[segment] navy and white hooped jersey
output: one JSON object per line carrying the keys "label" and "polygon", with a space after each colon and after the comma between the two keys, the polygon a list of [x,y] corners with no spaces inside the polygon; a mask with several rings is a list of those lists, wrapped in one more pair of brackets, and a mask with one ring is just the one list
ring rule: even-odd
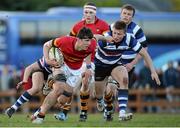
{"label": "navy and white hooped jersey", "polygon": [[[98,40],[98,47],[95,57],[95,64],[99,63],[98,62],[97,60],[96,62],[96,59],[100,61],[101,63],[106,64],[114,64],[118,62],[119,63],[121,59],[122,55],[123,52],[129,49],[131,49],[135,52],[138,53],[141,49],[142,48],[141,45],[131,34],[127,33],[126,34],[121,42],[116,43],[112,43],[104,42],[100,40],[99,42]],[[109,35],[113,34],[109,32]]]}
{"label": "navy and white hooped jersey", "polygon": [[[146,43],[146,37],[143,31],[140,26],[133,22],[131,22],[127,27],[127,33],[132,34],[132,37],[133,35],[135,39],[143,45],[148,45],[143,43]],[[113,22],[110,26],[110,30],[111,32],[114,24]]]}
{"label": "navy and white hooped jersey", "polygon": [[42,70],[48,72],[50,75],[52,73],[52,69],[51,69],[50,65],[49,65],[45,62],[45,58],[43,57],[37,61],[39,65]]}
{"label": "navy and white hooped jersey", "polygon": [[[147,47],[146,37],[145,36],[143,31],[140,27],[140,26],[133,22],[131,22],[127,27],[127,33],[131,34],[143,47]],[[134,49],[129,49],[125,51],[122,53],[122,55],[121,60],[123,64],[125,64],[129,63],[136,57],[137,53],[132,50]],[[111,32],[114,24],[115,23],[111,24],[110,28],[111,30]]]}

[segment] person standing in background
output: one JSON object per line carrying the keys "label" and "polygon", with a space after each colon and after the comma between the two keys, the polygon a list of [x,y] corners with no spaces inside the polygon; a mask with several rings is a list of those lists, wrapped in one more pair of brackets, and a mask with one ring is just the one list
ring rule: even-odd
{"label": "person standing in background", "polygon": [[166,87],[166,99],[167,99],[169,103],[168,108],[169,106],[169,111],[173,113],[174,111],[175,113],[175,109],[171,108],[171,104],[175,98],[172,93],[172,92],[178,84],[177,81],[178,83],[178,78],[179,76],[178,71],[177,69],[173,67],[173,61],[169,61],[167,65],[168,65],[168,66],[163,75],[163,82]]}

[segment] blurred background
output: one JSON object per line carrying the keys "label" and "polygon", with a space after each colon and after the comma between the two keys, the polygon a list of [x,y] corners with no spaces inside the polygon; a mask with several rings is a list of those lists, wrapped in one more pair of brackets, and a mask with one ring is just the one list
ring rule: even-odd
{"label": "blurred background", "polygon": [[[120,7],[124,4],[132,4],[137,10],[134,20],[144,30],[148,43],[148,50],[153,60],[153,62],[161,79],[162,86],[158,86],[151,80],[149,71],[142,61],[137,66],[133,79],[130,84],[130,101],[129,105],[130,111],[139,112],[167,112],[171,113],[180,112],[180,32],[180,0],[97,0],[90,0],[96,4],[98,8],[97,12],[97,16],[110,24],[119,19]],[[51,0],[47,1],[37,0],[7,0],[5,1],[1,1],[0,8],[0,102],[1,104],[0,109],[1,111],[10,106],[20,94],[20,91],[17,92],[15,88],[16,84],[21,80],[24,68],[38,59],[42,56],[42,44],[50,39],[69,34],[72,26],[78,21],[82,19],[83,5],[89,0],[79,0],[78,2],[74,0]],[[24,111],[36,109],[40,105],[39,102],[43,100],[43,96],[40,94],[34,98],[33,103],[24,107]],[[79,108],[77,103],[79,99],[75,96],[74,107],[72,107],[72,112],[77,112]],[[92,96],[92,103],[90,107],[90,112],[96,112],[96,104]],[[167,73],[169,71],[172,73]]]}

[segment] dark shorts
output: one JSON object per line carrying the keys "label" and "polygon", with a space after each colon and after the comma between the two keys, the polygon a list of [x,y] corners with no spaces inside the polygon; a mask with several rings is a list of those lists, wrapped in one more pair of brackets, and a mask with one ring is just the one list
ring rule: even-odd
{"label": "dark shorts", "polygon": [[117,64],[108,65],[110,64],[95,64],[95,81],[103,81],[106,77],[111,75],[112,70],[118,66],[122,66],[122,64],[115,63]]}
{"label": "dark shorts", "polygon": [[49,73],[47,69],[49,69],[44,67],[43,67],[40,62],[40,60],[37,61],[37,62],[40,68],[40,70],[35,71],[32,73],[37,72],[42,72],[44,76],[44,80],[47,80],[48,79],[48,75],[52,73],[52,72],[49,71]]}

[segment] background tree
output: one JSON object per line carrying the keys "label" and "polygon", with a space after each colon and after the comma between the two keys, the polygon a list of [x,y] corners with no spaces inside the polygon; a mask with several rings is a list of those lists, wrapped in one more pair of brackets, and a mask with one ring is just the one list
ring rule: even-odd
{"label": "background tree", "polygon": [[0,8],[0,10],[15,11],[46,11],[48,8],[60,6],[71,6],[82,7],[85,3],[89,1],[89,2],[93,2],[99,7],[119,7],[121,6],[120,2],[121,4],[120,0],[88,0],[43,0],[45,1],[39,0],[4,0],[6,1],[1,1]]}

